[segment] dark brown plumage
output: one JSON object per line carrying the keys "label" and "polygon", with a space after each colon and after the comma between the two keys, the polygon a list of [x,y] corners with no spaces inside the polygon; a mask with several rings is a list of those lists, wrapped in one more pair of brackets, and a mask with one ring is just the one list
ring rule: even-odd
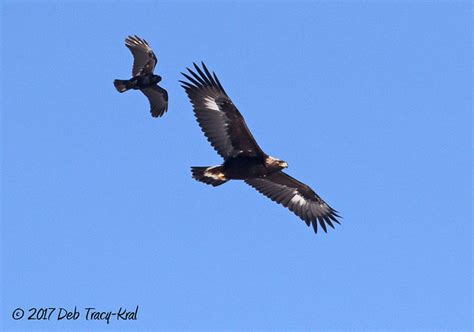
{"label": "dark brown plumage", "polygon": [[210,167],[192,167],[193,178],[204,183],[217,186],[233,179],[238,180],[243,180],[264,195],[288,208],[303,220],[317,232],[319,224],[325,233],[328,225],[334,229],[334,222],[339,224],[337,211],[333,209],[316,194],[310,187],[286,174],[281,170],[288,167],[287,163],[264,153],[257,143],[247,126],[244,119],[223,88],[215,73],[210,73],[206,66],[202,62],[202,69],[194,63],[195,72],[187,67],[188,73],[181,73],[188,81],[180,81],[188,96],[193,106],[194,112],[199,125],[210,143],[224,160],[222,165]]}
{"label": "dark brown plumage", "polygon": [[119,92],[122,93],[130,89],[140,90],[148,99],[150,103],[150,111],[153,117],[160,117],[167,111],[168,105],[168,95],[166,90],[157,85],[161,80],[161,76],[153,74],[154,70],[157,63],[157,59],[152,49],[146,41],[136,36],[130,36],[125,39],[125,44],[132,54],[134,59],[132,70],[132,78],[129,80],[115,80],[114,85]]}

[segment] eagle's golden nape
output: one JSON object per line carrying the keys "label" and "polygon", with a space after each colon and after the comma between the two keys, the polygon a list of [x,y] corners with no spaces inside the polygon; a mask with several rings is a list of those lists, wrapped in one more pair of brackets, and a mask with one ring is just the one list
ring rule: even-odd
{"label": "eagle's golden nape", "polygon": [[243,180],[258,191],[272,200],[286,207],[313,228],[316,233],[319,227],[326,233],[328,226],[334,229],[334,224],[339,224],[339,214],[324,201],[307,185],[281,171],[289,165],[284,161],[267,155],[259,146],[247,126],[244,119],[225,91],[215,73],[211,73],[202,62],[202,68],[194,63],[194,70],[187,68],[188,73],[181,73],[188,80],[180,81],[188,96],[192,105],[196,119],[204,134],[214,149],[224,160],[224,164],[216,166],[192,167],[192,177],[198,181],[214,186],[219,186],[230,180]]}
{"label": "eagle's golden nape", "polygon": [[267,156],[265,159],[265,164],[269,167],[278,167],[282,169],[287,168],[288,168],[288,163],[285,161],[275,158],[271,156]]}

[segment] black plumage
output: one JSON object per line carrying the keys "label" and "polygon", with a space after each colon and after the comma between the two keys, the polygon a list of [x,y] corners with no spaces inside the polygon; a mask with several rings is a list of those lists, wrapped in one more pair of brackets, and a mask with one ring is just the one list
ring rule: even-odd
{"label": "black plumage", "polygon": [[193,106],[195,116],[199,125],[210,143],[224,160],[222,165],[207,167],[192,167],[193,178],[204,183],[214,186],[220,185],[230,180],[243,180],[258,191],[272,200],[288,208],[303,220],[317,232],[319,224],[325,233],[328,225],[334,229],[334,223],[338,223],[339,214],[319,197],[310,187],[286,174],[281,170],[288,167],[287,163],[264,153],[257,143],[247,126],[244,119],[223,88],[215,73],[210,73],[206,66],[202,62],[202,69],[194,63],[195,72],[187,67],[188,73],[181,73],[188,81],[180,81],[188,96]]}
{"label": "black plumage", "polygon": [[130,89],[139,90],[147,97],[150,103],[150,111],[153,117],[160,117],[167,111],[168,105],[168,92],[157,84],[161,81],[161,76],[153,74],[155,67],[158,61],[156,56],[146,40],[142,39],[135,35],[136,36],[130,36],[125,39],[125,44],[132,54],[134,59],[132,70],[132,78],[129,80],[114,80],[114,85],[119,92],[122,93]]}

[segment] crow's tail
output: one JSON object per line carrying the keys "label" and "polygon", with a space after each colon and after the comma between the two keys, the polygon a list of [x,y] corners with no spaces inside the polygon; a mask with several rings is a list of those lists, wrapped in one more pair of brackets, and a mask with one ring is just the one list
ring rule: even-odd
{"label": "crow's tail", "polygon": [[192,177],[198,181],[214,186],[218,186],[228,181],[225,176],[223,170],[223,166],[219,166],[207,167],[191,167]]}
{"label": "crow's tail", "polygon": [[114,85],[118,92],[122,93],[132,88],[133,87],[133,83],[129,80],[121,80],[118,79],[114,80]]}

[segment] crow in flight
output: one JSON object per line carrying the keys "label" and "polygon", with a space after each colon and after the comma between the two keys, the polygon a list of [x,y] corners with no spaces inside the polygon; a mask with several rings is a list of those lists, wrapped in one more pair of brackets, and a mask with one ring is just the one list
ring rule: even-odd
{"label": "crow in flight", "polygon": [[114,85],[117,90],[122,93],[130,89],[139,90],[143,92],[150,102],[150,111],[153,117],[160,117],[167,111],[168,105],[168,95],[166,90],[157,85],[161,80],[161,76],[152,74],[157,63],[157,59],[153,51],[147,42],[135,35],[136,36],[130,36],[125,39],[125,44],[131,52],[134,58],[132,73],[133,77],[129,80],[114,80]]}
{"label": "crow in flight", "polygon": [[249,130],[242,116],[225,91],[214,72],[210,73],[206,66],[202,62],[202,69],[194,63],[195,71],[187,68],[189,73],[181,73],[189,81],[180,81],[188,96],[193,106],[195,116],[205,136],[217,152],[225,160],[222,165],[207,167],[191,167],[192,175],[194,179],[213,186],[218,186],[230,180],[243,180],[258,191],[272,200],[288,208],[317,232],[319,224],[323,231],[327,233],[327,224],[334,229],[334,222],[339,224],[337,211],[332,208],[325,202],[307,185],[281,171],[289,165],[284,161],[270,156],[263,152]]}

